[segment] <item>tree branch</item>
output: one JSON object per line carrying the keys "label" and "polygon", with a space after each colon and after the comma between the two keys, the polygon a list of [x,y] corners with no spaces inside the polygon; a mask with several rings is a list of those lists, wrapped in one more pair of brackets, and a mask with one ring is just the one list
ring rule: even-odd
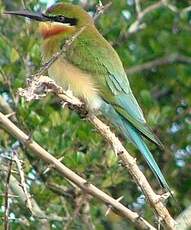
{"label": "tree branch", "polygon": [[5,191],[5,203],[4,205],[5,209],[4,214],[4,230],[9,230],[9,193],[10,181],[12,166],[12,156],[9,162],[8,169],[8,171],[6,180]]}
{"label": "tree branch", "polygon": [[191,225],[191,205],[189,206],[176,218],[177,226],[178,228],[182,230],[186,230],[190,229]]}
{"label": "tree branch", "polygon": [[11,116],[11,120],[14,122],[18,121],[17,120],[17,119],[14,112],[9,104],[4,98],[4,97],[0,95],[0,111],[4,112],[6,114],[10,114]]}
{"label": "tree branch", "polygon": [[[131,174],[135,180],[137,184],[141,187],[145,195],[148,199],[151,206],[155,208],[156,211],[159,216],[165,223],[169,228],[169,229],[173,229],[175,224],[174,220],[173,220],[168,211],[164,206],[161,201],[161,196],[155,194],[150,185],[147,181],[145,177],[138,167],[134,158],[127,152],[118,139],[110,130],[108,126],[107,126],[102,122],[94,115],[88,116],[82,103],[69,92],[69,93],[62,90],[62,88],[56,85],[54,81],[45,76],[41,76],[36,79],[34,79],[30,86],[26,89],[20,91],[25,97],[27,100],[38,99],[41,97],[47,95],[43,92],[51,90],[58,95],[58,97],[66,102],[71,109],[76,109],[81,116],[86,116],[87,118],[94,126],[105,138],[112,146],[116,154]],[[44,93],[39,96],[40,91]]]}
{"label": "tree branch", "polygon": [[82,207],[82,212],[81,217],[84,224],[87,228],[87,230],[94,230],[96,229],[93,223],[92,217],[91,216],[90,207],[89,200],[86,198]]}
{"label": "tree branch", "polygon": [[176,63],[187,64],[191,65],[191,57],[177,53],[171,53],[173,54],[166,55],[162,57],[160,57],[156,59],[146,62],[142,64],[131,67],[127,69],[126,68],[126,73],[129,75],[135,74],[140,72],[150,70],[154,68],[156,68],[163,65],[167,65]]}
{"label": "tree branch", "polygon": [[141,9],[140,0],[135,0],[136,18],[134,22],[130,25],[127,32],[125,33],[120,35],[120,41],[123,40],[127,40],[129,37],[130,36],[143,29],[147,26],[146,25],[143,21],[144,17],[150,13],[162,7],[164,7],[177,14],[183,14],[188,13],[191,9],[191,7],[190,6],[182,9],[178,9],[175,5],[171,4],[168,0],[160,0],[150,5],[144,9],[143,10]]}
{"label": "tree branch", "polygon": [[141,23],[144,17],[149,13],[163,6],[164,6],[164,0],[161,0],[149,6],[142,11],[141,12],[141,8],[140,5],[139,0],[136,0],[135,2],[135,6],[137,13],[137,18],[129,27],[128,31],[125,35],[126,38],[130,35],[135,33],[141,29],[145,27],[143,23],[141,26]]}
{"label": "tree branch", "polygon": [[28,209],[29,209],[32,214],[33,212],[33,210],[31,201],[31,197],[29,193],[28,194],[27,186],[25,182],[25,177],[21,162],[18,157],[18,155],[16,151],[13,151],[13,160],[15,161],[20,177],[20,182],[21,188],[22,188],[25,195],[26,205]]}
{"label": "tree branch", "polygon": [[119,158],[123,163],[124,167],[126,167],[136,182],[141,188],[146,197],[147,197],[150,204],[156,211],[158,215],[165,223],[169,228],[169,229],[173,229],[175,225],[175,222],[170,215],[168,211],[162,203],[161,200],[162,197],[154,193],[150,185],[144,175],[140,170],[136,163],[136,159],[135,159],[128,153],[119,140],[111,131],[109,127],[106,125],[94,115],[89,115],[85,107],[82,102],[80,102],[78,98],[74,97],[71,91],[65,91],[59,86],[51,79],[45,76],[41,76],[34,79],[31,83],[28,88],[20,90],[20,94],[25,97],[28,101],[42,97],[46,95],[45,91],[46,92],[52,91],[62,100],[67,104],[69,108],[76,111],[83,117],[85,116],[89,121],[102,135],[111,145],[113,147],[114,151]]}
{"label": "tree branch", "polygon": [[113,209],[117,210],[119,214],[127,218],[128,219],[141,229],[150,229],[155,230],[155,228],[151,225],[144,219],[141,217],[135,212],[133,212],[117,201],[96,187],[92,184],[88,183],[88,181],[84,179],[75,173],[64,165],[58,160],[50,154],[38,144],[35,141],[31,140],[29,136],[27,135],[15,125],[4,115],[0,112],[0,122],[3,127],[12,135],[14,136],[36,155],[38,157],[46,162],[46,163],[55,165],[54,168],[62,175],[71,181],[86,192],[99,199],[108,205],[112,205]]}
{"label": "tree branch", "polygon": [[[162,196],[155,194],[150,185],[143,174],[139,169],[134,158],[127,152],[120,142],[116,137],[104,123],[100,121],[95,115],[87,116],[87,112],[84,108],[82,103],[81,105],[73,103],[72,98],[79,101],[77,98],[72,97],[62,90],[60,87],[56,86],[54,82],[49,80],[50,82],[46,81],[46,85],[52,86],[51,90],[56,93],[58,97],[67,102],[70,108],[78,111],[82,115],[88,117],[87,118],[107,140],[112,146],[115,152],[122,161],[124,165],[132,175],[136,182],[142,189],[150,204],[155,210],[158,214],[159,218],[163,220],[167,229],[175,229],[175,222],[161,201]],[[80,177],[72,171],[66,167],[42,148],[36,143],[34,141],[28,140],[28,136],[18,129],[14,124],[10,122],[8,118],[1,113],[0,114],[0,121],[3,125],[10,133],[14,135],[40,157],[43,158],[46,162],[54,164],[56,169],[66,177],[81,188],[92,195],[93,195],[105,202],[112,205],[113,208],[117,209],[120,213],[124,215],[132,221],[143,228],[149,223],[145,222],[141,217],[141,222],[137,213],[132,212],[126,208],[116,200],[110,197],[85,180]],[[36,75],[40,78],[39,75],[49,68],[68,48],[71,44],[83,31],[87,27],[85,26],[79,31],[69,40],[65,44],[61,50],[61,51],[55,54]],[[161,7],[157,3],[155,7],[154,3],[153,5],[147,8],[141,12],[139,12],[139,18],[142,18],[146,14],[156,8]],[[30,93],[32,98],[35,94],[36,98],[34,99],[39,99],[38,95],[34,92]],[[25,96],[26,91],[25,90],[21,92]],[[40,98],[46,94],[43,91],[43,95],[40,95]],[[162,4],[163,0],[158,2]],[[29,83],[33,84],[34,80]],[[139,220],[135,219],[138,218]]]}

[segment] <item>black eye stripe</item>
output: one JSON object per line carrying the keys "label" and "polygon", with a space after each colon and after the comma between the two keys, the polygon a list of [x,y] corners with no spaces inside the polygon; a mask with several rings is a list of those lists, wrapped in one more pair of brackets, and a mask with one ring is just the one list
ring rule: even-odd
{"label": "black eye stripe", "polygon": [[62,15],[53,16],[43,15],[51,21],[63,23],[67,23],[71,25],[72,26],[76,25],[77,24],[77,20],[76,18],[72,18],[66,17]]}
{"label": "black eye stripe", "polygon": [[[77,19],[76,18],[72,18],[64,17],[64,19],[63,23],[68,23],[73,26],[74,25],[78,24],[77,23]],[[63,17],[63,16],[62,15],[62,17]]]}

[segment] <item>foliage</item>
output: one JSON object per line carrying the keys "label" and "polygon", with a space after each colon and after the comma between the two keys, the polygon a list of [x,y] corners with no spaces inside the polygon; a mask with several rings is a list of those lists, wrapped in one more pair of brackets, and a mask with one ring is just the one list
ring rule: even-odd
{"label": "foliage", "polygon": [[[116,198],[124,196],[122,202],[130,208],[140,213],[152,223],[153,217],[151,210],[147,207],[145,199],[140,191],[124,169],[118,162],[110,147],[105,142],[102,137],[92,129],[91,125],[66,108],[62,109],[58,101],[53,97],[48,97],[43,100],[30,103],[25,102],[22,98],[18,98],[17,91],[19,87],[24,87],[26,77],[38,70],[41,64],[40,40],[36,31],[38,25],[22,18],[10,17],[1,14],[0,27],[0,94],[16,113],[18,125],[29,134],[48,151],[58,158],[64,156],[63,162],[70,168],[109,194]],[[189,65],[185,63],[172,63],[133,73],[128,76],[132,89],[142,108],[149,125],[153,128],[165,146],[165,151],[161,151],[151,143],[150,146],[155,157],[170,185],[182,210],[190,205],[191,185],[191,172],[190,168],[191,156],[191,114],[190,110],[191,96],[191,70]],[[113,6],[98,20],[97,25],[100,31],[115,47],[127,71],[132,67],[171,54],[181,54],[189,58],[191,54],[190,37],[190,12],[177,13],[172,11],[167,7],[161,7],[151,12],[144,17],[145,28],[132,34],[127,34],[128,28],[136,19],[135,5],[133,0],[112,0]],[[49,216],[54,213],[56,216],[67,217],[68,212],[72,217],[74,211],[78,194],[75,188],[52,169],[44,175],[43,171],[48,167],[24,148],[19,149],[20,159],[24,160],[24,169],[27,176],[27,182],[30,192],[42,210]],[[90,214],[96,229],[135,229],[132,225],[111,212],[107,217],[105,217],[106,207],[98,201],[90,199]],[[29,213],[19,203],[16,199],[12,199],[10,211],[12,229],[27,229],[20,217],[26,218],[31,229],[38,229],[39,218],[30,218]],[[161,188],[137,150],[131,145],[127,143],[127,149],[135,155],[142,170],[155,190],[161,193]],[[2,156],[6,155],[19,143],[0,128],[0,152]],[[0,11],[22,8],[22,1],[13,1],[5,0],[0,3]],[[40,9],[46,10],[46,1],[29,0],[26,4],[27,8],[36,11]],[[71,229],[86,229],[81,212],[71,224]],[[50,220],[52,229],[63,229],[63,223],[68,222],[66,221]],[[171,3],[180,10],[190,5],[187,1],[175,1]],[[84,6],[91,11],[95,9],[96,0],[82,1]],[[174,216],[179,215],[174,202],[167,205]],[[3,197],[0,197],[0,217],[4,215]],[[144,8],[156,2],[152,0],[141,1]],[[62,186],[65,191],[64,195],[59,191],[55,191],[55,184]],[[0,193],[3,194],[5,181],[1,180],[0,185]],[[0,110],[4,112],[2,107],[0,104]],[[72,1],[79,4],[79,1]],[[4,224],[1,219],[0,224]]]}

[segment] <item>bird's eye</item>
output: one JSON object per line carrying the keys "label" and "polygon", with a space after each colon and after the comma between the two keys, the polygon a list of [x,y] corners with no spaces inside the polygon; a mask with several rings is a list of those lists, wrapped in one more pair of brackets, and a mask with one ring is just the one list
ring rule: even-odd
{"label": "bird's eye", "polygon": [[58,18],[57,19],[58,21],[63,23],[64,21],[65,23],[65,17],[61,15],[60,15],[56,17]]}

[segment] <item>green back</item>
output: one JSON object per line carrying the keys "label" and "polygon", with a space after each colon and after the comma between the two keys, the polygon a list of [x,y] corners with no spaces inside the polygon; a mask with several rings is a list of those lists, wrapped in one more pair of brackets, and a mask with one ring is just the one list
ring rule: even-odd
{"label": "green back", "polygon": [[122,64],[116,52],[112,47],[103,37],[97,30],[94,26],[88,26],[82,34],[75,40],[70,49],[68,49],[66,56],[67,60],[86,72],[91,74],[98,88],[103,99],[107,102],[113,105],[116,111],[119,113],[131,123],[138,130],[146,137],[160,146],[162,144],[147,125],[143,116],[142,110],[140,108],[135,98],[132,93],[127,77]]}

